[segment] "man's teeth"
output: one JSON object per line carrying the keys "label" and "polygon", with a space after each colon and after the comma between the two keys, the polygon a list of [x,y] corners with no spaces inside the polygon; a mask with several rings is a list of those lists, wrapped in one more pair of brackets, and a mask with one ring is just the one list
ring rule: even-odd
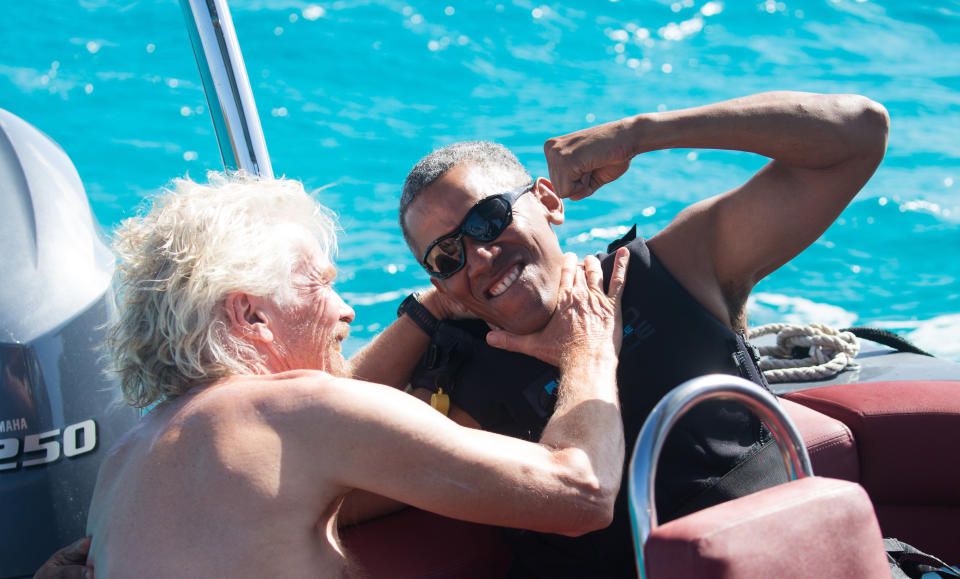
{"label": "man's teeth", "polygon": [[521,266],[518,264],[511,269],[490,291],[491,297],[497,297],[506,291],[519,277],[521,270]]}

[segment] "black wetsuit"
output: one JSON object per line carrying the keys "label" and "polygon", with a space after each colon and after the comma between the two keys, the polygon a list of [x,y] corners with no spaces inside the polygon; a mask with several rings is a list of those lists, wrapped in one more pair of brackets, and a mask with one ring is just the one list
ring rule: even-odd
{"label": "black wetsuit", "polygon": [[[617,374],[629,459],[635,439],[647,415],[665,393],[688,379],[710,373],[735,374],[764,385],[748,344],[703,308],[665,269],[643,240],[635,238],[635,227],[626,237],[610,245],[608,253],[625,244],[631,251],[623,302],[624,335]],[[664,444],[656,484],[657,513],[661,523],[686,513],[787,480],[782,463],[766,429],[748,412],[733,403],[709,402],[696,407],[678,422]],[[442,387],[454,403],[478,421],[484,429],[536,442],[554,409],[558,369],[529,357],[492,348],[482,340],[487,327],[480,321],[442,322],[416,372],[411,384],[433,390]],[[624,478],[616,503],[614,521],[608,528],[576,538],[525,531],[507,530],[517,556],[515,577],[627,577],[636,575]],[[606,280],[612,268],[613,253],[599,254]],[[717,482],[739,465],[740,480],[732,484]]]}

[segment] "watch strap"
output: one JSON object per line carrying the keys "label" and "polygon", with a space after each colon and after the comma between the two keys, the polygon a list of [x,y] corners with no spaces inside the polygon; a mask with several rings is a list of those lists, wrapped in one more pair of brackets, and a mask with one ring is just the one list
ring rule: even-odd
{"label": "watch strap", "polygon": [[414,292],[407,296],[401,303],[397,311],[398,319],[401,315],[405,314],[424,331],[427,335],[432,337],[436,331],[439,322],[419,300],[420,292]]}

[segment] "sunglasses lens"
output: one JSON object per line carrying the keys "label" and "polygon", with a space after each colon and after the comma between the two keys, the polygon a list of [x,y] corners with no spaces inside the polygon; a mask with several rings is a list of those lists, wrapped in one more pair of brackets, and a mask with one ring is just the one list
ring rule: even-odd
{"label": "sunglasses lens", "polygon": [[447,238],[436,244],[431,250],[426,259],[426,263],[432,268],[433,272],[440,276],[446,276],[452,274],[461,267],[463,260],[462,246],[457,238]]}
{"label": "sunglasses lens", "polygon": [[478,240],[486,242],[496,239],[508,225],[511,212],[510,204],[499,196],[484,200],[473,208],[468,215],[462,227],[463,234]]}
{"label": "sunglasses lens", "polygon": [[459,228],[436,242],[430,248],[424,259],[424,265],[433,276],[440,278],[448,277],[461,269],[465,262],[462,235],[484,242],[489,242],[498,238],[510,223],[512,216],[512,203],[503,197],[513,200],[529,191],[529,187],[522,191],[493,196],[481,201],[468,212]]}

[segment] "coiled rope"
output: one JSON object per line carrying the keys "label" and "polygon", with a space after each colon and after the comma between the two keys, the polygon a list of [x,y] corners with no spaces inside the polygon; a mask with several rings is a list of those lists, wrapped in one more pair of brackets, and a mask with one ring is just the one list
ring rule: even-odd
{"label": "coiled rope", "polygon": [[855,335],[848,331],[841,331],[822,324],[799,325],[779,323],[765,325],[749,330],[749,340],[765,335],[776,334],[777,346],[762,346],[758,348],[761,358],[759,365],[768,381],[772,383],[808,381],[823,379],[833,376],[847,368],[856,366],[854,360],[860,349],[860,344]]}

